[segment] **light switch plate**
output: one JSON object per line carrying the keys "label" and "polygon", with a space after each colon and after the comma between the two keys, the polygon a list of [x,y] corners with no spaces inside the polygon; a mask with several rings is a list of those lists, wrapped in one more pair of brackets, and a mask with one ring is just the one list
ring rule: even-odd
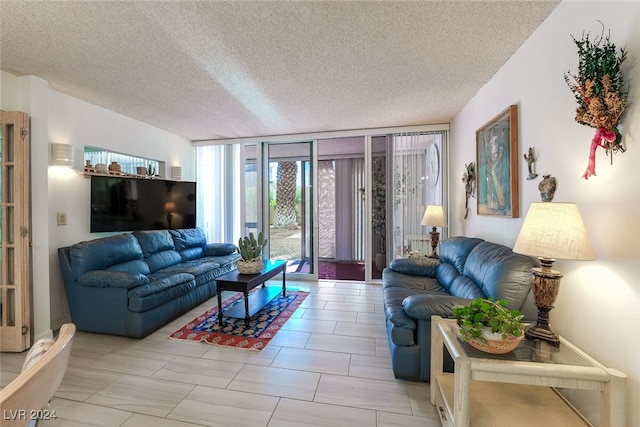
{"label": "light switch plate", "polygon": [[67,225],[67,216],[66,212],[57,212],[56,215],[57,220],[57,224],[58,226]]}

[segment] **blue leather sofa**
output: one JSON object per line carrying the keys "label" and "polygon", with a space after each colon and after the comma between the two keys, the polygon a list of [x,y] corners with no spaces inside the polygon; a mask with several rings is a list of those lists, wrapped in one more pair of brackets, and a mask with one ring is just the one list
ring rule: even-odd
{"label": "blue leather sofa", "polygon": [[[439,260],[424,257],[418,258],[396,259],[383,272],[383,290],[387,332],[391,353],[392,366],[396,378],[421,381],[430,381],[431,316],[452,317],[452,306],[459,304],[467,305],[470,300],[482,297],[507,300],[510,308],[522,311],[526,319],[535,320],[537,311],[533,301],[531,268],[540,265],[538,261],[530,257],[514,253],[510,248],[476,238],[455,237],[442,241]],[[451,369],[452,362],[449,357],[446,368]]]}
{"label": "blue leather sofa", "polygon": [[234,244],[222,243],[207,244],[203,230],[195,229],[141,231],[110,236],[78,243],[71,246],[57,249],[72,321],[76,324],[78,330],[142,338],[181,314],[216,295],[216,278],[235,269],[240,256]]}

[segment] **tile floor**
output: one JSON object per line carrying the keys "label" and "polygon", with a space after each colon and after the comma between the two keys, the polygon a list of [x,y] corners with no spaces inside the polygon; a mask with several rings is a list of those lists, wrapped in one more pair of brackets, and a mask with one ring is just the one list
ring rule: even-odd
{"label": "tile floor", "polygon": [[[391,370],[383,311],[381,285],[352,282],[314,282],[288,282],[288,289],[309,290],[311,294],[266,348],[259,352],[170,340],[167,336],[216,303],[213,298],[141,340],[80,332],[76,336],[67,373],[50,406],[59,418],[41,424],[45,426],[166,427],[207,426],[266,426],[270,427],[297,426],[408,426],[435,427],[440,425],[435,408],[430,404],[428,383],[396,381]],[[4,386],[17,375],[25,354],[2,353],[0,357],[1,369],[0,384]]]}

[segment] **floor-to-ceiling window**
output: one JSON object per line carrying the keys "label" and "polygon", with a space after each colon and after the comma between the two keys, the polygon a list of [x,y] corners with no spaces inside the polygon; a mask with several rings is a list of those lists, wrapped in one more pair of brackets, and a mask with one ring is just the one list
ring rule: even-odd
{"label": "floor-to-ceiling window", "polygon": [[[427,205],[437,205],[444,206],[446,211],[444,172],[446,147],[446,132],[441,131],[423,132],[399,133],[393,135],[392,162],[392,189],[390,193],[392,210],[393,248],[394,258],[405,256],[411,251],[418,251],[425,256],[430,253],[430,246],[428,228],[421,224]],[[446,234],[446,230],[439,230],[442,233]]]}
{"label": "floor-to-ceiling window", "polygon": [[237,243],[239,238],[245,235],[244,222],[244,195],[245,191],[244,162],[243,158],[244,146],[237,144],[218,145],[197,147],[196,155],[197,167],[197,205],[196,221],[197,225],[204,230],[208,242],[220,242]]}
{"label": "floor-to-ceiling window", "polygon": [[[232,227],[234,234],[263,231],[269,236],[269,244],[264,256],[287,260],[290,272],[312,277],[322,277],[318,262],[330,262],[359,269],[358,275],[326,277],[338,280],[367,280],[380,278],[382,270],[393,258],[406,255],[409,249],[429,253],[428,228],[420,224],[426,205],[433,204],[446,205],[446,144],[448,125],[438,125],[363,131],[361,136],[353,132],[331,132],[307,139],[295,136],[261,138],[249,143],[245,141],[219,141],[216,160],[205,161],[199,158],[209,152],[198,147],[198,168],[209,168],[198,175],[198,192],[209,201],[197,205],[203,209],[215,210],[216,214],[199,214],[198,223],[225,235],[231,234],[222,230]],[[241,202],[241,206],[223,199],[232,197]]]}

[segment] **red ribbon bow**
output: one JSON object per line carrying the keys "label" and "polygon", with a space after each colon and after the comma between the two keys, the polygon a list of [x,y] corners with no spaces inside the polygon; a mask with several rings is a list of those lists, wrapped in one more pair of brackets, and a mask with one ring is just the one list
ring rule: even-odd
{"label": "red ribbon bow", "polygon": [[605,140],[608,142],[614,142],[616,139],[616,134],[608,129],[602,128],[598,128],[591,143],[588,166],[582,178],[588,180],[591,175],[596,176],[595,165],[595,161],[596,151],[598,147],[607,148],[609,146],[602,141]]}

